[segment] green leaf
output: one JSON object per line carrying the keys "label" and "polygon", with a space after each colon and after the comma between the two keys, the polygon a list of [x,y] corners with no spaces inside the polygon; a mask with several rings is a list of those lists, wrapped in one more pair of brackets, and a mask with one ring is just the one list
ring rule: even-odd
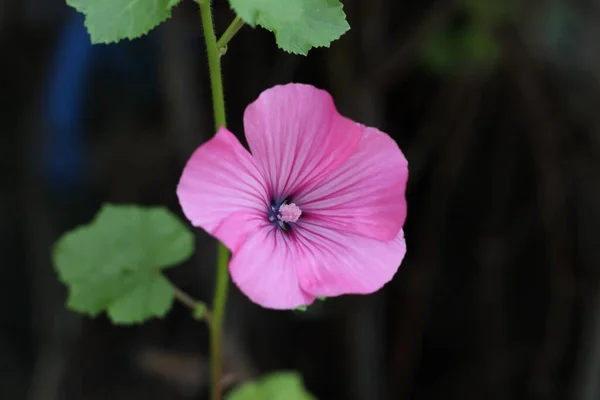
{"label": "green leaf", "polygon": [[492,31],[485,25],[470,24],[457,31],[449,32],[445,30],[434,32],[429,36],[421,50],[423,59],[427,66],[436,73],[442,74],[455,73],[466,68],[472,67],[489,70],[495,68],[501,56],[499,46]]}
{"label": "green leaf", "polygon": [[91,38],[92,44],[117,42],[123,39],[134,39],[142,36],[169,18],[171,14],[171,8],[177,4],[180,0],[67,0],[67,4],[85,15],[85,23]]}
{"label": "green leaf", "polygon": [[455,70],[460,63],[461,55],[458,50],[456,40],[453,36],[448,35],[446,31],[441,30],[433,32],[429,35],[421,49],[421,56],[427,67],[439,74],[444,74]]}
{"label": "green leaf", "polygon": [[172,305],[173,301],[173,292],[170,282],[162,276],[158,274],[148,274],[143,276],[133,290],[113,302],[108,309],[108,314],[113,323],[118,324],[140,323],[152,316],[163,316],[168,312]]}
{"label": "green leaf", "polygon": [[160,274],[159,270],[176,265],[190,257],[194,249],[194,237],[182,222],[165,208],[159,207],[146,208],[128,205],[108,205],[102,208],[92,222],[64,234],[54,246],[52,258],[60,280],[70,289],[66,305],[75,311],[94,316],[106,310],[113,323],[124,324],[138,323],[153,317],[163,317],[171,307],[173,300],[173,291],[169,282]]}
{"label": "green leaf", "polygon": [[314,47],[329,47],[331,42],[338,39],[343,34],[350,29],[343,11],[343,7],[339,0],[229,0],[232,8],[240,18],[253,27],[259,25],[275,34],[277,46],[290,53],[306,55],[309,50]]}
{"label": "green leaf", "polygon": [[463,0],[463,4],[467,13],[470,14],[473,23],[480,24],[490,27],[496,26],[513,20],[518,16],[521,15],[520,2],[514,0],[494,1],[468,0]]}
{"label": "green leaf", "polygon": [[492,67],[496,66],[500,58],[500,48],[492,32],[484,26],[476,25],[470,25],[464,29],[461,39],[465,55],[469,61],[477,65]]}
{"label": "green leaf", "polygon": [[297,372],[276,372],[263,377],[258,380],[247,382],[240,386],[234,389],[226,396],[226,400],[316,400],[316,398],[304,388],[302,377]]}
{"label": "green leaf", "polygon": [[[305,306],[300,306],[295,308],[294,311],[303,312],[307,311],[309,308],[310,307],[303,305]],[[319,296],[315,298],[322,302],[326,300],[326,297]],[[311,310],[313,309],[312,307]]]}

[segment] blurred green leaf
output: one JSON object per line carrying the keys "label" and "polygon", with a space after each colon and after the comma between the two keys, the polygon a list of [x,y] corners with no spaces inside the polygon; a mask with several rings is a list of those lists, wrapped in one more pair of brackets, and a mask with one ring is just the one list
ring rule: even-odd
{"label": "blurred green leaf", "polygon": [[259,25],[275,34],[277,46],[290,53],[305,55],[312,47],[328,47],[332,41],[336,40],[350,29],[343,11],[343,7],[340,0],[229,0],[231,6],[238,16],[248,24],[252,26]]}
{"label": "blurred green leaf", "polygon": [[315,400],[317,399],[304,388],[302,377],[297,372],[275,372],[254,381],[249,381],[234,389],[226,396],[226,400]]}
{"label": "blurred green leaf", "polygon": [[194,239],[192,234],[182,222],[165,208],[146,208],[130,205],[104,205],[92,222],[64,234],[55,245],[53,251],[53,261],[60,279],[69,289],[67,306],[75,311],[94,316],[106,310],[113,323],[124,324],[139,323],[152,317],[163,317],[171,307],[173,300],[173,291],[168,281],[158,271],[178,264],[190,257],[194,249]]}
{"label": "blurred green leaf", "polygon": [[425,64],[433,71],[439,74],[451,74],[459,71],[459,69],[474,66],[478,68],[492,68],[496,66],[501,56],[499,45],[493,34],[493,30],[483,25],[471,24],[456,32],[449,32],[446,30],[442,30],[432,33],[430,37],[426,40],[421,50],[421,56]]}
{"label": "blurred green leaf", "polygon": [[491,31],[481,26],[475,25],[471,25],[464,30],[461,35],[461,43],[466,60],[481,66],[493,66],[497,63],[500,56],[500,51],[499,46]]}
{"label": "blurred green leaf", "polygon": [[67,0],[67,4],[85,15],[85,23],[91,38],[92,44],[117,42],[123,39],[134,39],[142,36],[169,18],[171,14],[171,8],[177,4],[180,0]]}
{"label": "blurred green leaf", "polygon": [[436,32],[429,36],[421,50],[421,56],[426,65],[435,72],[441,74],[453,71],[460,62],[460,55],[457,54],[456,41],[444,31]]}
{"label": "blurred green leaf", "polygon": [[496,26],[516,17],[518,11],[519,3],[514,0],[491,1],[475,0],[463,0],[465,9],[472,19],[473,23],[490,27]]}
{"label": "blurred green leaf", "polygon": [[147,319],[155,316],[162,317],[168,312],[172,305],[173,301],[173,294],[170,282],[159,274],[146,274],[140,276],[135,286],[130,292],[125,294],[112,302],[108,308],[108,314],[113,323],[118,324],[122,324],[141,323]]}

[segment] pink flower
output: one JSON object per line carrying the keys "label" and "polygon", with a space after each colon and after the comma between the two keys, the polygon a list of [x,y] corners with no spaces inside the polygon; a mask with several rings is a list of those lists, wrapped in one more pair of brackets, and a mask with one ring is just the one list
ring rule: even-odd
{"label": "pink flower", "polygon": [[406,252],[403,229],[406,213],[405,189],[408,177],[407,161],[395,142],[387,134],[340,116],[329,93],[309,85],[288,84],[267,89],[244,112],[244,129],[252,155],[245,149],[234,135],[224,128],[195,151],[184,169],[177,191],[184,213],[194,226],[201,227],[224,243],[233,252],[229,268],[233,280],[243,293],[256,303],[266,308],[289,309],[311,304],[318,295],[328,297],[346,294],[367,294],[378,290],[394,276]]}

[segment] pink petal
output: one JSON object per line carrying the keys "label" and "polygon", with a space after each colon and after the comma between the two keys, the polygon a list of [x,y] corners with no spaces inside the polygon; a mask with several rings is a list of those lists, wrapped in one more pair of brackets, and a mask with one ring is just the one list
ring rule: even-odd
{"label": "pink petal", "polygon": [[336,230],[330,229],[311,222],[306,222],[296,229],[298,242],[303,254],[300,258],[298,269],[298,274],[301,287],[307,292],[315,296],[336,296],[344,294],[367,294],[377,291],[393,278],[403,260],[406,250],[403,230],[400,231],[394,239],[385,242],[353,234],[344,234]]}
{"label": "pink petal", "polygon": [[243,244],[231,259],[229,266],[232,279],[241,291],[252,301],[266,308],[277,309],[291,309],[310,304],[314,301],[315,297],[303,291],[299,284],[296,265],[298,261],[296,243],[287,234],[271,224],[266,222],[247,237]]}
{"label": "pink petal", "polygon": [[254,218],[264,218],[269,203],[267,191],[264,185],[264,179],[250,154],[232,133],[222,127],[214,137],[202,145],[194,152],[184,169],[176,191],[184,213],[194,226],[202,228],[225,243],[232,251],[239,245],[245,233],[239,222]]}
{"label": "pink petal", "polygon": [[309,185],[293,199],[303,212],[303,218],[317,220],[321,224],[343,231],[386,241],[394,239],[404,224],[407,210],[405,192],[408,176],[408,164],[403,154],[395,142],[388,135],[373,128],[367,127],[357,150],[348,161],[321,181]]}
{"label": "pink petal", "polygon": [[263,91],[258,99],[247,107],[244,116],[245,133],[252,153],[266,174],[275,196],[279,198],[289,196],[306,184],[322,178],[340,166],[354,153],[364,130],[363,126],[342,116],[337,112],[332,98],[327,92],[306,84],[286,84]]}
{"label": "pink petal", "polygon": [[224,219],[212,233],[213,236],[217,238],[233,253],[237,252],[246,239],[249,234],[265,223],[265,218],[264,214],[257,213],[244,210],[236,212]]}

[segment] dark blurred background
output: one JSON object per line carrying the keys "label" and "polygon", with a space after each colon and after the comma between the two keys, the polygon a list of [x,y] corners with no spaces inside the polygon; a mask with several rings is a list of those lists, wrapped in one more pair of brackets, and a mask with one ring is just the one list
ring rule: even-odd
{"label": "dark blurred background", "polygon": [[[278,51],[271,32],[245,27],[231,43],[223,62],[230,129],[242,136],[242,110],[264,89],[280,82],[303,81],[330,90],[343,114],[391,133],[405,152],[410,164],[407,258],[392,283],[374,296],[332,298],[302,313],[260,310],[232,288],[226,326],[226,370],[231,385],[272,370],[293,369],[301,371],[308,387],[320,400],[531,399],[600,400],[600,299],[598,291],[600,244],[600,0],[344,0],[351,31],[328,49],[315,49],[305,58]],[[205,52],[196,4],[183,0],[170,21],[142,39],[109,46],[91,46],[80,16],[59,0],[0,0],[0,118],[0,162],[3,179],[0,183],[0,400],[31,400],[202,400],[207,394],[207,331],[178,304],[167,318],[136,327],[112,327],[106,318],[86,319],[64,309],[65,288],[58,282],[49,261],[49,247],[62,232],[89,221],[104,201],[165,205],[181,215],[174,192],[180,171],[193,149],[213,134]],[[209,302],[212,290],[215,242],[199,230],[195,259],[171,272],[170,278],[193,295]],[[213,0],[218,31],[222,33],[234,17],[225,0]]]}

